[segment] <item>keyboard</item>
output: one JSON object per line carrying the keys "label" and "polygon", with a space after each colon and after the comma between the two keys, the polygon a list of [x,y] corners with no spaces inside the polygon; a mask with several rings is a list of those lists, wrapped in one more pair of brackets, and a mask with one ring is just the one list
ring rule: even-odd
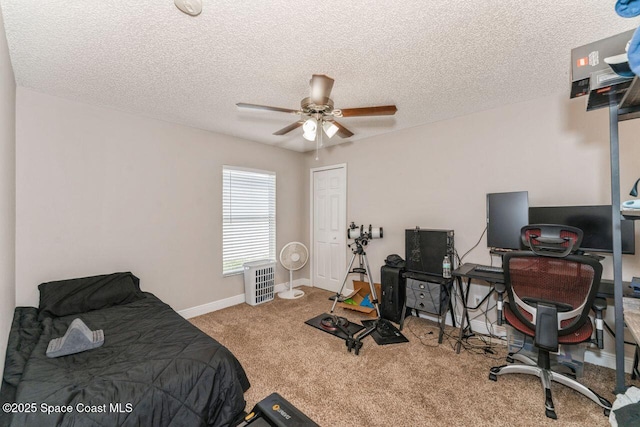
{"label": "keyboard", "polygon": [[490,273],[499,274],[503,274],[503,268],[499,267],[481,265],[477,265],[474,269],[474,271],[479,272]]}

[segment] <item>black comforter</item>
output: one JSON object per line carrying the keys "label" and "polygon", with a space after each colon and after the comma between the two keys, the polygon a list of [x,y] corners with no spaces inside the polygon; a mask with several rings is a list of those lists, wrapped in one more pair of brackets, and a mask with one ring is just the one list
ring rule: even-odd
{"label": "black comforter", "polygon": [[[134,302],[62,317],[48,317],[38,321],[38,310],[30,307],[17,307],[10,338],[3,384],[3,398],[11,404],[9,417],[4,416],[0,424],[18,426],[218,426],[232,425],[242,414],[246,404],[242,393],[250,386],[244,370],[229,350],[193,326],[152,294],[144,293],[144,297]],[[50,339],[62,336],[74,318],[81,318],[89,328],[104,330],[105,344],[99,348],[59,358],[48,358],[45,353]]]}

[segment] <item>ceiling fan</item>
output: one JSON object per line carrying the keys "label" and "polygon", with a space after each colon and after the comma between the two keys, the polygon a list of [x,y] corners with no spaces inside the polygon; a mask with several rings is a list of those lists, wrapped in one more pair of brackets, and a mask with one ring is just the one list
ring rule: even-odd
{"label": "ceiling fan", "polygon": [[395,115],[397,109],[395,105],[340,109],[335,109],[333,100],[329,97],[335,80],[325,75],[313,74],[310,83],[311,92],[309,97],[302,99],[300,110],[245,103],[237,103],[236,105],[241,108],[257,109],[294,114],[302,117],[299,120],[273,133],[275,135],[284,135],[302,126],[304,138],[310,141],[316,141],[316,147],[322,146],[322,134],[324,133],[330,138],[336,134],[342,138],[349,138],[355,134],[334,119],[343,118],[365,116]]}

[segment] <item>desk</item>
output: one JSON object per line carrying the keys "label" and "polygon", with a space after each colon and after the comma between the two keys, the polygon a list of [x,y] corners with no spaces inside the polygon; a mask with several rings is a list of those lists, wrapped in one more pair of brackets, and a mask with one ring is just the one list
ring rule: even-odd
{"label": "desk", "polygon": [[[456,352],[459,353],[462,339],[463,339],[467,328],[471,331],[470,323],[468,313],[469,308],[473,310],[478,309],[489,297],[494,291],[495,284],[504,284],[504,277],[503,273],[497,273],[479,272],[474,269],[479,264],[469,263],[465,263],[452,272],[452,275],[456,280],[461,297],[463,306],[463,311],[460,323],[460,332],[456,346]],[[468,297],[469,287],[472,279],[478,280],[489,284],[490,290],[484,297],[476,307],[468,307]],[[614,290],[613,281],[609,280],[601,280],[597,293],[597,297],[610,299],[614,297]],[[630,282],[623,282],[623,295],[629,299],[637,299],[640,295],[634,292],[631,286]],[[463,278],[467,279],[466,293],[463,284]],[[636,342],[640,342],[635,336]],[[465,327],[465,319],[467,324]]]}
{"label": "desk", "polygon": [[640,299],[624,297],[623,302],[624,320],[627,327],[636,342],[634,359],[632,371],[632,380],[639,376],[638,365],[640,354]]}
{"label": "desk", "polygon": [[[501,273],[491,273],[474,271],[477,264],[465,263],[453,271],[452,275],[456,280],[461,297],[463,308],[460,324],[460,331],[456,345],[456,353],[460,352],[461,345],[467,328],[472,332],[468,313],[468,303],[469,289],[472,279],[480,280],[486,282],[490,285],[490,290],[484,297],[475,307],[471,307],[472,310],[478,309],[490,296],[494,291],[495,284],[504,284],[504,275]],[[466,294],[463,284],[463,278],[467,278]],[[465,319],[467,324],[465,327]]]}

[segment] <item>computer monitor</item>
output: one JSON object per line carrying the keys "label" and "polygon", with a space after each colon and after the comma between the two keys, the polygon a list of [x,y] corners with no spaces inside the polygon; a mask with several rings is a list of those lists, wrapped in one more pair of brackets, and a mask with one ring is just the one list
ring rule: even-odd
{"label": "computer monitor", "polygon": [[529,220],[528,191],[520,191],[518,192],[492,193],[487,194],[486,202],[487,240],[487,246],[491,248],[502,249],[512,249],[517,250],[521,248],[521,244],[520,231],[522,227],[529,224]]}
{"label": "computer monitor", "polygon": [[[596,205],[594,206],[568,206],[546,207],[530,207],[529,212],[529,223],[534,224],[558,224],[576,227],[582,230],[584,235],[580,250],[587,251],[609,253],[613,253],[612,212],[612,205]],[[621,220],[622,254],[635,254],[635,235],[634,220]]]}

